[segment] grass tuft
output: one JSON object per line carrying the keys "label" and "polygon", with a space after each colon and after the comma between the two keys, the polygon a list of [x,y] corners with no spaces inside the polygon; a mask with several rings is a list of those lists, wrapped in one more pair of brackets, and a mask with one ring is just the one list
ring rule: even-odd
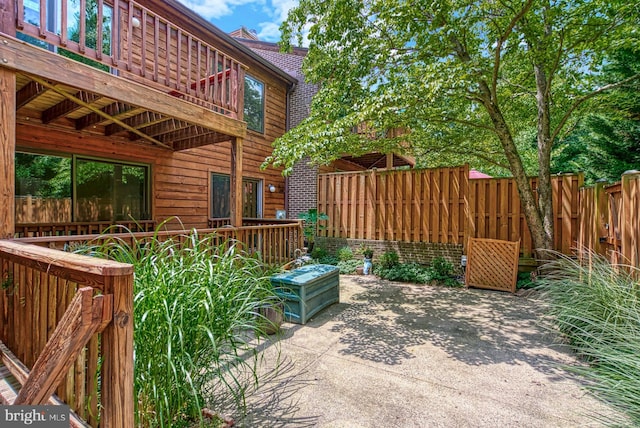
{"label": "grass tuft", "polygon": [[[549,302],[549,320],[576,353],[589,364],[571,369],[588,379],[587,387],[628,417],[634,426],[640,426],[640,339],[640,287],[637,279],[640,275],[640,270],[626,266],[616,266],[599,256],[590,253],[591,263],[583,264],[566,256],[561,256],[543,267],[538,287]],[[620,424],[616,419],[609,424]]]}
{"label": "grass tuft", "polygon": [[222,390],[231,395],[234,403],[241,409],[244,403],[245,390],[258,382],[254,333],[264,321],[260,319],[259,307],[279,301],[270,284],[268,274],[259,259],[245,255],[239,249],[239,245],[232,242],[222,242],[214,235],[200,236],[194,231],[177,239],[162,241],[154,237],[142,243],[129,244],[122,241],[111,241],[89,250],[91,254],[133,264],[135,269],[134,290],[134,358],[137,425],[143,427],[205,425],[201,410],[205,407],[216,408]]}

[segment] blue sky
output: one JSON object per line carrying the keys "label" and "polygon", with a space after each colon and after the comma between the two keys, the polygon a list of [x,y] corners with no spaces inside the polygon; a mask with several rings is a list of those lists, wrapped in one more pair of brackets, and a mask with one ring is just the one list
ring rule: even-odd
{"label": "blue sky", "polygon": [[289,10],[297,5],[298,0],[178,0],[182,3],[227,33],[243,26],[256,31],[260,40],[272,42],[276,42],[280,40],[279,26],[286,17]]}

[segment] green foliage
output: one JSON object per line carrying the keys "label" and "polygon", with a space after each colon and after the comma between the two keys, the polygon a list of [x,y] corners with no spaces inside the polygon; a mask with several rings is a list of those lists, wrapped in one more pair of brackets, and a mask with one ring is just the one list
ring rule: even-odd
{"label": "green foliage", "polygon": [[[282,43],[285,49],[305,35],[309,41],[309,51],[304,63],[304,71],[308,80],[321,88],[313,100],[309,117],[275,141],[272,155],[266,159],[264,165],[284,166],[285,173],[289,173],[295,163],[307,155],[315,163],[326,163],[339,158],[345,153],[356,156],[371,152],[408,153],[424,161],[420,166],[455,165],[468,162],[472,165],[492,165],[497,170],[510,173],[516,180],[534,244],[539,248],[549,248],[553,242],[551,198],[550,166],[552,148],[565,134],[573,129],[581,115],[598,105],[610,90],[640,77],[636,75],[625,80],[604,72],[611,51],[636,44],[640,9],[632,2],[595,0],[566,2],[445,0],[436,2],[409,2],[401,0],[301,0],[282,25]],[[538,193],[534,193],[526,176],[538,171]],[[408,130],[403,134],[389,132],[397,129]]]}
{"label": "green foliage", "polygon": [[428,269],[430,273],[432,280],[440,282],[449,282],[452,278],[454,274],[454,270],[453,265],[449,261],[442,257],[436,257],[432,259],[432,260],[430,265]]}
{"label": "green foliage", "polygon": [[374,268],[375,274],[382,278],[387,280],[423,284],[431,282],[431,272],[428,268],[416,263],[398,263],[389,267],[384,267],[379,264]]}
{"label": "green foliage", "polygon": [[194,232],[184,237],[184,242],[150,240],[142,245],[136,244],[132,246],[118,241],[91,250],[93,254],[133,264],[135,268],[134,295],[134,327],[136,416],[139,426],[191,426],[195,421],[202,423],[201,408],[216,407],[216,401],[231,395],[239,407],[243,404],[245,390],[258,380],[252,355],[257,355],[248,333],[263,325],[259,313],[260,307],[279,301],[272,288],[261,262],[256,258],[244,256],[237,250],[235,245],[217,244],[213,236],[200,237]]}
{"label": "green foliage", "polygon": [[353,259],[354,257],[353,251],[350,247],[346,246],[338,249],[336,255],[340,262],[341,261],[348,261]]}
{"label": "green foliage", "polygon": [[304,220],[303,229],[303,234],[309,244],[314,243],[317,230],[322,230],[326,227],[318,222],[322,221],[326,221],[330,218],[324,213],[318,213],[317,209],[310,209],[306,212],[303,212],[298,215],[298,218]]}
{"label": "green foliage", "polygon": [[637,279],[640,271],[626,266],[613,266],[601,257],[591,254],[593,261],[590,265],[582,265],[566,256],[562,256],[542,268],[543,275],[538,279],[543,298],[549,302],[548,321],[566,340],[577,354],[590,364],[586,366],[568,367],[581,374],[588,380],[587,387],[628,417],[629,421],[610,420],[606,423],[613,426],[640,426],[640,357],[640,290]]}
{"label": "green foliage", "polygon": [[362,244],[359,248],[358,252],[363,255],[364,258],[372,259],[374,253],[373,249],[365,244]]}
{"label": "green foliage", "polygon": [[517,280],[516,287],[518,289],[528,289],[536,287],[537,285],[532,276],[531,272],[519,272],[517,276]]}
{"label": "green foliage", "polygon": [[47,155],[39,155],[27,153],[15,152],[15,161],[16,195],[31,195],[41,197],[50,197],[63,198],[71,196],[71,159],[62,157]]}
{"label": "green foliage", "polygon": [[314,259],[320,259],[329,255],[327,250],[324,248],[315,245],[311,253],[311,257]]}
{"label": "green foliage", "polygon": [[396,251],[391,250],[383,253],[377,261],[377,265],[384,269],[389,269],[399,264],[399,257]]}
{"label": "green foliage", "polygon": [[[614,90],[608,100],[592,113],[584,117],[574,132],[563,139],[555,150],[552,166],[552,172],[565,172],[584,171],[586,183],[592,183],[600,179],[611,181],[618,181],[622,173],[628,170],[638,169],[640,164],[640,81],[635,81]],[[611,55],[611,62],[605,69],[608,74],[624,79],[640,73],[640,49],[623,49]]]}
{"label": "green foliage", "polygon": [[354,259],[349,259],[351,260],[338,261],[337,266],[339,268],[340,274],[355,274],[356,272],[356,268],[362,266],[362,261]]}

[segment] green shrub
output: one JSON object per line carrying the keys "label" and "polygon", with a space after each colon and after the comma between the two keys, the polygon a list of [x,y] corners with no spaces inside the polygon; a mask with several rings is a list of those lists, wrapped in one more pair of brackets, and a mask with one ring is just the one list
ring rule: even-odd
{"label": "green shrub", "polygon": [[458,281],[454,277],[454,271],[453,264],[444,258],[442,257],[436,257],[432,259],[432,260],[430,265],[428,269],[431,280],[447,286],[455,286],[459,285]]}
{"label": "green shrub", "polygon": [[318,260],[323,258],[329,255],[327,250],[324,248],[316,246],[315,245],[311,253],[311,257],[314,259]]}
{"label": "green shrub", "polygon": [[340,261],[336,256],[328,255],[319,258],[315,260],[320,264],[337,265]]}
{"label": "green shrub", "polygon": [[133,264],[135,269],[134,288],[134,339],[135,401],[137,426],[191,426],[196,422],[202,425],[201,408],[216,407],[216,400],[231,396],[239,407],[243,404],[245,389],[257,382],[254,361],[246,356],[255,355],[255,344],[250,343],[252,334],[261,321],[258,314],[261,306],[279,301],[273,291],[262,264],[257,258],[245,256],[231,243],[218,244],[213,236],[199,237],[195,232],[182,237],[184,242],[150,240],[143,245],[112,242],[92,250],[93,254]]}
{"label": "green shrub", "polygon": [[406,263],[400,264],[398,263],[386,269],[382,264],[377,265],[377,269],[375,269],[375,273],[382,278],[393,281],[408,282],[422,284],[430,282],[431,278],[429,268],[420,265],[416,263]]}
{"label": "green shrub", "polygon": [[537,281],[542,295],[549,303],[548,320],[566,340],[578,355],[590,365],[570,368],[586,377],[588,388],[629,417],[631,422],[607,421],[610,425],[640,426],[640,348],[640,287],[637,279],[640,274],[640,270],[633,268],[633,274],[628,274],[627,267],[613,266],[602,257],[591,254],[592,264],[585,265],[562,255],[555,261],[543,266]]}
{"label": "green shrub", "polygon": [[352,260],[348,260],[340,261],[337,264],[337,265],[340,271],[340,274],[355,274],[356,272],[356,268],[362,266],[362,261],[354,259],[350,259]]}
{"label": "green shrub", "polygon": [[336,255],[340,262],[341,261],[348,261],[353,259],[354,257],[353,251],[350,247],[346,246],[345,246],[338,249]]}
{"label": "green shrub", "polygon": [[389,269],[399,264],[399,257],[396,251],[391,250],[383,253],[377,261],[377,265],[384,269]]}

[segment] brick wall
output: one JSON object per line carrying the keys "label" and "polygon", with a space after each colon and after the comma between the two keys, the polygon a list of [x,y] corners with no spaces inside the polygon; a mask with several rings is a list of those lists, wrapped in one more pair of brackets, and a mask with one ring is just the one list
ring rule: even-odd
{"label": "brick wall", "polygon": [[385,252],[395,250],[398,254],[401,262],[414,262],[427,265],[430,264],[432,259],[438,257],[442,257],[452,263],[455,269],[460,269],[461,256],[463,255],[463,246],[456,244],[449,244],[418,242],[384,241],[352,239],[340,238],[316,237],[315,246],[326,249],[330,254],[334,254],[340,248],[348,246],[356,253],[362,244],[369,246],[374,250],[374,255],[373,259],[375,264],[375,259]]}

